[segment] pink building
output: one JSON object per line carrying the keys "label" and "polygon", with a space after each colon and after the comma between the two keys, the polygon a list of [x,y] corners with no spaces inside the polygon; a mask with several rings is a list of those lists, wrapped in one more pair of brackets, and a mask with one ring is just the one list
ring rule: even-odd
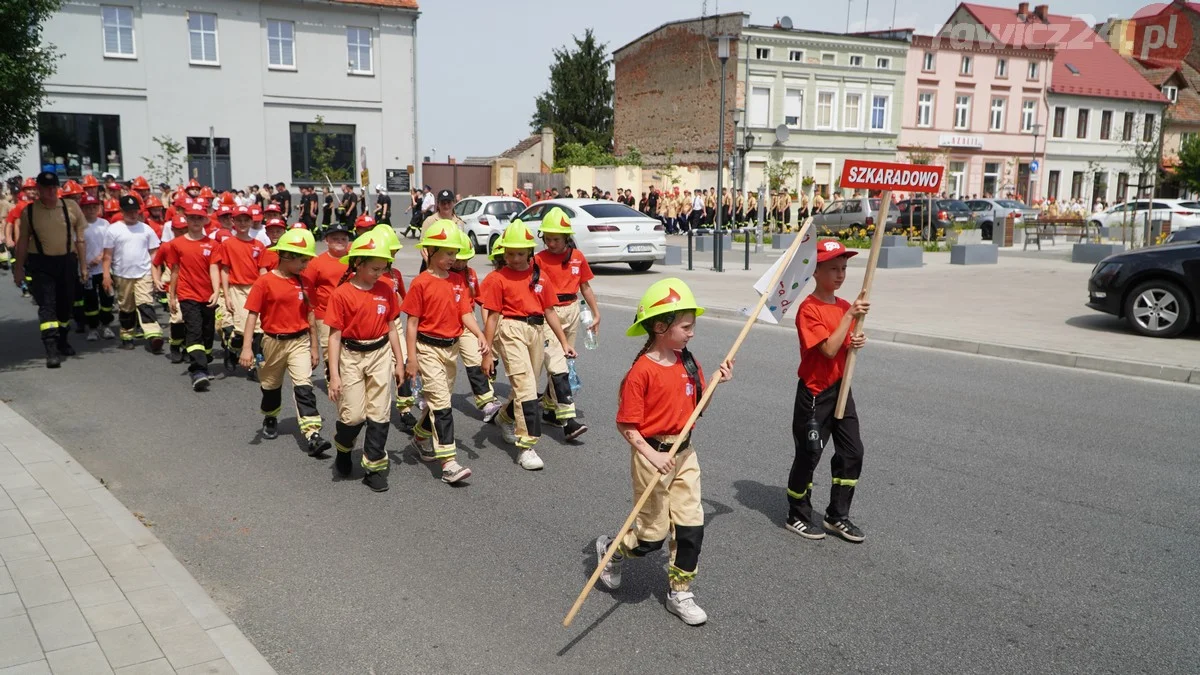
{"label": "pink building", "polygon": [[897,154],[901,161],[928,162],[946,167],[945,193],[962,197],[1024,195],[1028,193],[1030,160],[1044,154],[1048,110],[1046,93],[1054,51],[1050,49],[1016,48],[955,37],[914,36],[907,57],[905,96]]}

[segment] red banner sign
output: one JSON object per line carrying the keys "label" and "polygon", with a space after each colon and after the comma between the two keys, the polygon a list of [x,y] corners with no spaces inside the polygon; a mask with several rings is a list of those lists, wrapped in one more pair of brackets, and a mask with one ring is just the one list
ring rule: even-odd
{"label": "red banner sign", "polygon": [[940,192],[943,175],[943,168],[938,166],[894,163],[847,159],[844,163],[840,184],[841,188],[872,190],[899,190],[909,192],[936,193]]}

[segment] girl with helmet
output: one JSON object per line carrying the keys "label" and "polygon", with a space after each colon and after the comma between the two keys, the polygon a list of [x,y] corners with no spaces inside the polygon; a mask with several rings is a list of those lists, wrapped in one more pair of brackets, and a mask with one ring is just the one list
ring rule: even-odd
{"label": "girl with helmet", "polygon": [[[570,220],[560,207],[552,207],[543,218],[540,232],[546,248],[534,256],[544,276],[550,280],[556,292],[556,301],[554,308],[569,345],[574,348],[578,332],[580,311],[579,296],[581,292],[595,317],[589,330],[596,332],[599,322],[599,308],[590,285],[593,275],[585,257],[575,246]],[[548,374],[548,382],[542,401],[544,410],[543,423],[563,427],[566,441],[574,440],[587,431],[587,426],[577,421],[573,396],[570,385],[567,358],[549,334],[546,334],[545,367]]]}
{"label": "girl with helmet", "polygon": [[[557,298],[552,282],[543,275],[533,256],[535,238],[524,223],[517,222],[509,225],[499,241],[504,246],[506,266],[487,276],[482,285],[483,306],[488,310],[486,345],[499,340],[499,350],[512,391],[497,419],[505,441],[516,445],[519,450],[517,461],[525,470],[540,470],[545,464],[533,448],[541,436],[541,409],[537,389],[537,377],[542,367],[545,341],[544,327],[547,323],[568,359],[576,355],[568,341],[554,308]],[[493,359],[489,353],[484,359],[483,368],[489,373],[492,369]]]}
{"label": "girl with helmet", "polygon": [[[394,263],[395,254],[404,247],[390,225],[379,223],[372,231],[382,238],[387,245],[392,257],[392,261],[385,274],[385,280],[392,284],[394,292],[402,303],[406,295],[405,284],[402,274]],[[411,409],[417,404],[413,391],[413,383],[403,378],[398,386],[395,404],[401,415],[400,426],[407,433],[411,433],[418,422]],[[407,358],[407,348],[404,336],[404,323],[398,315],[394,322],[400,340],[401,358],[399,362],[402,366]]]}
{"label": "girl with helmet", "polygon": [[342,283],[331,293],[325,313],[325,321],[330,330],[329,345],[330,369],[328,387],[329,396],[338,406],[335,440],[337,452],[334,466],[341,476],[348,477],[352,470],[351,453],[360,430],[366,426],[361,465],[366,472],[362,482],[375,492],[386,492],[389,462],[386,450],[391,404],[391,380],[403,380],[402,354],[394,321],[399,317],[401,305],[392,283],[384,279],[395,254],[382,235],[370,232],[357,238],[344,259],[348,266],[349,283]]}
{"label": "girl with helmet", "polygon": [[[635,527],[626,532],[617,552],[600,575],[600,582],[611,590],[620,587],[622,561],[628,557],[641,557],[660,549],[673,530],[668,571],[670,589],[665,603],[667,610],[691,626],[705,623],[707,615],[695,602],[690,586],[696,575],[703,534],[700,469],[689,435],[683,439],[674,459],[667,455],[701,398],[705,382],[701,368],[687,348],[698,317],[704,313],[686,284],[676,277],[655,282],[640,299],[634,324],[625,332],[629,336],[649,335],[621,384],[616,422],[619,431],[632,448],[632,478],[635,500],[652,484],[655,490],[637,516]],[[596,541],[597,560],[602,560],[612,539],[602,534]],[[721,381],[731,380],[733,363],[728,361],[719,367]]]}
{"label": "girl with helmet", "polygon": [[[496,401],[491,382],[483,369],[478,340],[468,330],[464,330],[458,342],[457,349],[467,373],[468,381],[473,393],[475,407],[482,411],[484,422],[490,422],[500,408],[500,404]],[[474,247],[466,233],[458,230],[460,249],[450,271],[456,293],[466,294],[472,300],[472,312],[475,305],[481,303],[479,282],[477,274],[469,265],[469,260],[475,256]]]}
{"label": "girl with helmet", "polygon": [[[413,280],[402,307],[406,316],[405,338],[407,343],[406,379],[413,380],[419,373],[424,383],[422,393],[426,402],[425,410],[414,430],[413,443],[422,462],[442,462],[442,480],[450,485],[471,476],[471,471],[457,462],[451,399],[457,368],[457,345],[465,329],[482,342],[482,336],[475,318],[470,294],[457,292],[449,271],[462,247],[457,225],[451,220],[438,220],[426,229],[418,246],[427,254],[428,268]],[[478,348],[486,360],[491,353],[486,341]]]}
{"label": "girl with helmet", "polygon": [[[307,264],[315,255],[315,241],[308,231],[299,229],[287,232],[273,248],[279,258],[279,266],[254,280],[245,302],[246,317],[243,334],[255,335],[261,317],[263,335],[263,356],[258,375],[261,390],[262,436],[271,440],[278,436],[277,425],[282,406],[282,386],[285,372],[291,377],[299,427],[307,442],[309,456],[319,457],[332,445],[320,435],[322,423],[311,381],[312,371],[319,362],[314,323],[309,298],[300,276]],[[248,369],[254,366],[256,358],[251,345],[243,340],[240,357],[241,366]]]}

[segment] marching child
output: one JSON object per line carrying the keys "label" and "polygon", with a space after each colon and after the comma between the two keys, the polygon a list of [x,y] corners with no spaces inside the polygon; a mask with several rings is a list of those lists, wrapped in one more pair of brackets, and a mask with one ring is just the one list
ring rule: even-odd
{"label": "marching child", "polygon": [[[264,272],[261,261],[266,249],[261,243],[250,236],[249,232],[252,222],[249,207],[238,206],[233,217],[234,236],[227,238],[220,243],[221,285],[223,292],[226,313],[231,323],[222,329],[225,348],[224,366],[228,374],[235,370],[244,341],[243,329],[247,320],[246,302],[251,286]],[[260,342],[258,352],[262,353],[260,328],[251,338]]]}
{"label": "marching child", "polygon": [[[594,319],[589,331],[598,331],[599,309],[590,283],[593,275],[585,257],[575,246],[570,220],[561,208],[553,207],[543,218],[540,230],[546,249],[535,255],[535,259],[544,275],[554,287],[557,299],[554,307],[569,345],[574,348],[580,322],[579,294],[581,293],[591,309]],[[545,365],[549,380],[543,399],[543,422],[553,426],[563,426],[566,441],[574,440],[587,431],[587,426],[578,422],[569,379],[569,368],[567,358],[551,335],[546,334],[547,344],[545,351]]]}
{"label": "marching child", "polygon": [[147,341],[147,348],[151,353],[160,354],[163,346],[162,332],[158,323],[152,294],[154,289],[151,271],[153,257],[161,242],[148,226],[139,220],[140,206],[134,197],[127,195],[119,200],[122,221],[110,225],[105,231],[104,248],[102,260],[102,287],[104,292],[116,297],[119,310],[122,349],[133,349],[134,329],[139,326]]}
{"label": "marching child", "polygon": [[217,243],[206,235],[205,228],[209,220],[205,205],[194,201],[185,211],[188,227],[187,232],[181,237],[172,239],[170,247],[164,257],[173,274],[168,292],[169,304],[172,314],[178,308],[185,326],[185,351],[190,362],[189,371],[193,390],[198,392],[207,391],[210,383],[210,376],[208,371],[215,331],[215,313],[218,303],[219,276]]}
{"label": "marching child", "polygon": [[[469,330],[464,330],[457,344],[457,349],[466,371],[469,384],[474,396],[473,401],[477,409],[482,410],[484,422],[490,422],[500,410],[501,405],[496,399],[490,379],[483,369],[478,341]],[[454,283],[455,292],[470,297],[473,311],[475,305],[481,303],[479,282],[477,274],[469,265],[469,260],[475,256],[475,249],[466,233],[458,230],[460,249],[450,271],[450,277]]]}
{"label": "marching child", "polygon": [[[795,448],[795,458],[789,475],[787,491],[789,506],[786,528],[808,539],[822,539],[828,531],[850,542],[859,543],[865,539],[864,532],[849,519],[849,511],[861,470],[864,453],[854,399],[850,391],[842,420],[833,417],[849,347],[857,350],[866,344],[865,334],[855,331],[855,324],[868,314],[869,303],[860,296],[852,303],[837,297],[836,292],[844,282],[848,258],[856,255],[836,239],[818,241],[817,265],[814,273],[815,289],[800,305],[796,318],[800,344],[800,362],[792,425]],[[811,502],[814,471],[820,460],[823,448],[832,434],[835,453],[831,460],[832,485],[829,505],[821,525],[815,522]]]}
{"label": "marching child", "polygon": [[360,430],[366,426],[361,465],[366,472],[362,482],[375,492],[387,491],[389,462],[386,446],[392,400],[391,383],[404,379],[401,349],[395,323],[400,314],[401,303],[392,283],[384,278],[395,254],[382,235],[371,232],[356,239],[348,254],[350,280],[333,290],[326,308],[325,321],[330,330],[329,345],[330,369],[328,387],[329,397],[338,407],[335,441],[337,449],[335,467],[341,476],[348,476],[352,469],[351,453]]}
{"label": "marching child", "polygon": [[[500,240],[505,249],[506,266],[487,276],[482,285],[483,306],[488,310],[486,346],[498,339],[500,353],[512,392],[496,418],[506,442],[515,444],[520,450],[517,461],[525,470],[540,470],[544,463],[533,448],[541,436],[541,406],[537,390],[537,379],[542,366],[545,342],[544,325],[548,324],[567,358],[575,358],[575,352],[568,342],[553,306],[557,297],[551,282],[543,276],[533,257],[534,237],[525,224],[518,222],[508,226]],[[493,360],[489,352],[484,358],[484,371],[492,372]]]}
{"label": "marching child", "polygon": [[[164,237],[168,237],[162,244],[152,260],[152,272],[155,288],[162,294],[165,303],[167,299],[166,289],[169,287],[172,277],[171,269],[166,265],[166,255],[175,238],[183,237],[187,232],[187,217],[181,214],[171,219],[169,227],[164,233]],[[169,321],[169,357],[172,364],[182,363],[184,357],[183,348],[186,337],[186,327],[178,307],[171,308],[168,303]]]}
{"label": "marching child", "polygon": [[[402,274],[395,264],[395,254],[404,247],[394,229],[389,224],[378,224],[371,231],[377,234],[387,245],[392,255],[392,261],[385,273],[384,277],[393,287],[394,292],[402,303],[406,295],[405,283]],[[418,422],[412,412],[417,403],[413,389],[414,382],[402,378],[397,389],[395,405],[400,412],[400,428],[410,435]],[[402,366],[407,358],[407,347],[404,335],[404,322],[398,315],[394,322],[399,338]]]}
{"label": "marching child", "polygon": [[84,194],[80,199],[81,207],[88,225],[84,235],[90,283],[84,286],[84,315],[88,331],[86,341],[95,341],[101,338],[108,340],[115,337],[110,325],[113,320],[113,296],[103,288],[103,264],[104,243],[109,222],[99,217],[101,206],[100,201],[94,196]]}
{"label": "marching child", "polygon": [[[600,582],[611,590],[620,587],[622,561],[628,557],[641,557],[660,549],[673,530],[668,571],[670,589],[665,603],[666,609],[689,625],[705,624],[708,615],[696,604],[690,587],[696,576],[704,531],[700,468],[689,433],[682,441],[675,457],[668,460],[668,453],[700,401],[705,383],[702,369],[687,348],[698,317],[704,313],[686,284],[675,277],[654,283],[641,298],[634,323],[625,333],[629,336],[650,335],[621,384],[616,422],[619,431],[631,447],[633,492],[635,500],[653,483],[654,491],[636,518],[636,526],[625,534],[618,549],[600,576]],[[598,561],[602,560],[613,539],[602,535],[595,542]],[[720,365],[719,376],[723,383],[732,379],[732,361]],[[660,480],[664,475],[670,478],[665,484]]]}
{"label": "marching child", "polygon": [[340,282],[347,271],[347,263],[341,261],[349,251],[351,240],[348,226],[343,222],[332,223],[326,232],[324,240],[327,245],[327,251],[315,257],[305,268],[302,278],[309,293],[316,324],[320,354],[325,364],[326,382],[329,378],[327,345],[330,331],[324,322],[324,315],[330,295]]}
{"label": "marching child", "polygon": [[[322,423],[311,381],[312,371],[319,362],[314,321],[301,274],[308,261],[315,256],[315,239],[307,230],[297,229],[282,236],[272,250],[279,256],[278,268],[255,278],[245,301],[246,317],[242,335],[255,335],[261,318],[263,361],[258,367],[258,377],[262,394],[260,408],[263,415],[262,436],[271,440],[278,436],[278,417],[282,409],[282,388],[285,371],[291,378],[299,428],[306,440],[310,457],[321,457],[332,445],[320,436]],[[252,345],[242,340],[240,364],[249,370],[256,360]]]}
{"label": "marching child", "polygon": [[422,462],[440,461],[442,465],[442,480],[450,485],[470,477],[471,471],[457,462],[451,399],[457,368],[457,344],[466,328],[482,343],[479,348],[486,361],[490,351],[476,321],[470,296],[455,290],[449,271],[461,249],[458,226],[451,220],[438,220],[426,229],[418,245],[428,256],[428,267],[413,280],[401,308],[406,315],[405,337],[407,344],[406,379],[411,380],[419,374],[423,381],[422,394],[426,402],[425,410],[414,430],[413,443]]}

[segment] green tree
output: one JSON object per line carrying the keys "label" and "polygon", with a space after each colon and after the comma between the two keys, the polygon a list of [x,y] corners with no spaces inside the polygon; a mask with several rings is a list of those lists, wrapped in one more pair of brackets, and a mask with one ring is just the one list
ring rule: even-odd
{"label": "green tree", "polygon": [[154,158],[142,157],[146,167],[146,174],[153,184],[164,183],[174,185],[181,182],[181,178],[184,174],[184,165],[188,157],[184,151],[184,146],[168,136],[156,137],[152,139],[159,147],[160,152]]}
{"label": "green tree", "polygon": [[583,166],[610,166],[616,163],[614,156],[598,145],[590,142],[586,144],[571,142],[562,144],[560,149],[556,150],[556,167]]}
{"label": "green tree", "polygon": [[331,134],[325,133],[324,117],[318,114],[315,120],[309,166],[310,170],[309,175],[305,176],[303,172],[297,171],[296,178],[317,181],[327,180],[333,183],[342,183],[353,180],[353,167],[344,165],[340,166],[334,166],[337,150],[330,142]]}
{"label": "green tree", "polygon": [[569,143],[595,144],[605,151],[612,150],[614,84],[609,75],[611,62],[607,52],[607,45],[597,42],[591,29],[587,29],[582,39],[573,36],[574,48],[555,48],[554,61],[550,68],[550,87],[535,100],[535,111],[529,123],[534,133],[547,126],[554,130],[557,149]]}
{"label": "green tree", "polygon": [[1174,174],[1180,183],[1191,191],[1200,192],[1200,137],[1194,135],[1182,141],[1178,154],[1178,160],[1174,168]]}
{"label": "green tree", "polygon": [[43,82],[55,73],[59,55],[53,45],[42,43],[42,23],[60,8],[62,0],[22,0],[0,2],[0,24],[6,28],[6,38],[0,46],[0,150],[0,172],[6,173],[17,168],[19,156],[10,150],[24,146],[37,128],[37,113],[43,108],[47,98]]}

